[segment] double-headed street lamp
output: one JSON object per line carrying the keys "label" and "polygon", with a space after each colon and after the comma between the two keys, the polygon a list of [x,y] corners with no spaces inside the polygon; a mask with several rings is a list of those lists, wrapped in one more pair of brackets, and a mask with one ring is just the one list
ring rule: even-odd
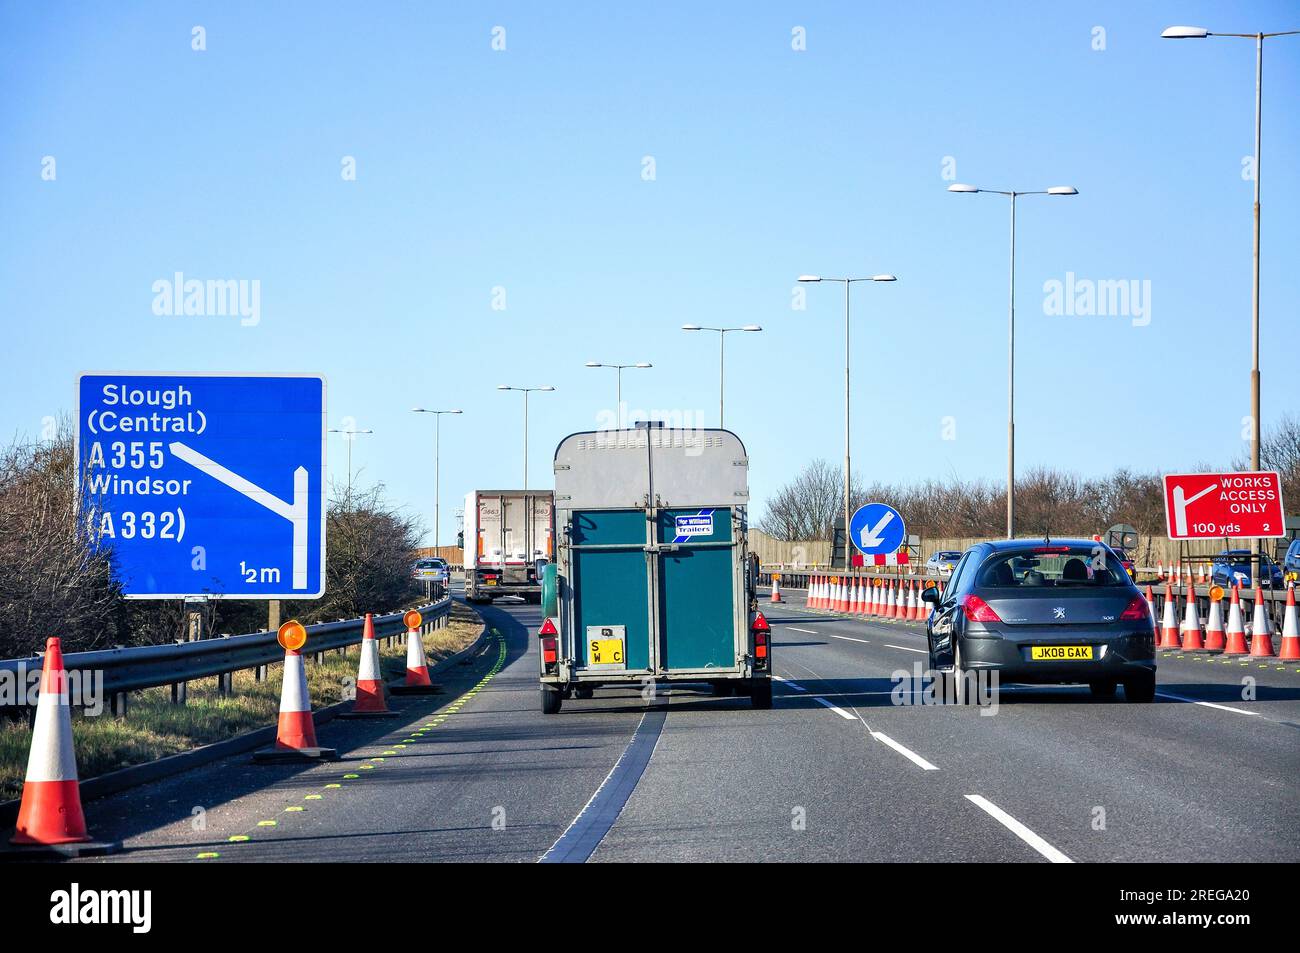
{"label": "double-headed street lamp", "polygon": [[682,331],[710,331],[719,333],[720,349],[720,371],[719,428],[724,428],[725,390],[725,337],[726,333],[742,331],[747,332],[759,332],[763,330],[761,326],[753,324],[737,327],[710,327],[691,324],[682,325]]}
{"label": "double-headed street lamp", "polygon": [[411,410],[416,413],[431,414],[435,416],[435,525],[434,546],[435,551],[441,546],[440,535],[440,417],[445,414],[463,414],[461,409],[439,410],[416,407]]}
{"label": "double-headed street lamp", "polygon": [[638,369],[646,369],[654,367],[650,362],[640,362],[633,364],[614,364],[589,361],[584,365],[589,368],[611,368],[616,370],[617,377],[616,404],[616,411],[619,427],[622,427],[621,375],[623,370],[631,368]]}
{"label": "double-headed street lamp", "polygon": [[852,284],[866,281],[879,282],[892,282],[897,280],[893,274],[880,274],[868,277],[851,277],[837,278],[814,275],[800,275],[798,281],[806,283],[837,282],[843,283],[845,290],[845,363],[844,367],[845,389],[844,432],[844,565],[847,569],[851,564],[851,549],[849,537],[849,528],[851,513],[850,429],[850,289]]}
{"label": "double-headed street lamp", "polygon": [[343,434],[347,447],[347,471],[348,475],[347,484],[347,488],[350,496],[352,485],[353,476],[352,465],[352,444],[357,435],[367,435],[375,433],[372,429],[359,430],[355,429],[329,429],[329,433]]}
{"label": "double-headed street lamp", "polygon": [[1016,201],[1018,197],[1028,195],[1048,195],[1057,196],[1078,195],[1077,189],[1070,186],[1057,186],[1037,191],[1011,191],[983,189],[967,184],[953,184],[948,187],[948,191],[958,193],[990,193],[1010,197],[1010,263],[1009,296],[1008,367],[1008,430],[1006,532],[1007,538],[1014,538],[1015,525],[1014,516],[1014,482],[1015,476],[1014,455],[1015,439],[1014,430],[1015,280]]}
{"label": "double-headed street lamp", "polygon": [[1251,470],[1259,470],[1261,465],[1260,456],[1260,370],[1259,366],[1260,344],[1259,310],[1260,292],[1260,167],[1262,104],[1262,62],[1263,40],[1274,37],[1297,35],[1300,31],[1285,31],[1269,33],[1214,33],[1204,28],[1184,26],[1172,26],[1162,32],[1161,37],[1172,39],[1201,39],[1211,37],[1247,38],[1256,40],[1255,123],[1253,180],[1254,187],[1253,216],[1254,220],[1253,249],[1251,409]]}
{"label": "double-headed street lamp", "polygon": [[522,392],[524,396],[524,428],[523,447],[524,451],[523,460],[524,471],[523,476],[523,489],[528,490],[528,396],[533,391],[552,392],[556,389],[550,385],[535,387],[519,387],[507,385],[499,385],[497,389],[503,391],[515,391]]}

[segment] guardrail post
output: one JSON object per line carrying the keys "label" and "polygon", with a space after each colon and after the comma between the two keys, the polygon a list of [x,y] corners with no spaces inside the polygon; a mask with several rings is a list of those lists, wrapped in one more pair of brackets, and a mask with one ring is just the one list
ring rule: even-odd
{"label": "guardrail post", "polygon": [[[185,705],[187,700],[187,682],[176,682],[171,684],[171,703],[178,705]],[[177,640],[177,644],[183,644],[186,640]]]}
{"label": "guardrail post", "polygon": [[268,665],[259,665],[254,668],[254,676],[255,682],[261,682],[266,681],[267,677]]}

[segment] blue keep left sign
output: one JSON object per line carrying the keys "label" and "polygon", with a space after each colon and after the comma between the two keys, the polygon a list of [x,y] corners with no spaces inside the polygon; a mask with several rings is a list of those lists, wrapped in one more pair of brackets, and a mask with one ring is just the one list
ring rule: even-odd
{"label": "blue keep left sign", "polygon": [[115,576],[128,598],[187,598],[300,599],[321,597],[325,578],[326,382],[320,375],[162,375],[131,373],[86,373],[78,378],[76,453],[79,489],[92,541],[112,551]]}
{"label": "blue keep left sign", "polygon": [[904,521],[898,510],[886,504],[877,502],[862,505],[851,515],[849,532],[853,543],[859,551],[866,555],[890,554],[897,551],[902,544],[906,533]]}

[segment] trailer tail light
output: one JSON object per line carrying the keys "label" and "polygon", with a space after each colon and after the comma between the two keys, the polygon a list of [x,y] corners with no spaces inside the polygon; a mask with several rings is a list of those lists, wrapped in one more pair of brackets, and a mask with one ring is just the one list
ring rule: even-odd
{"label": "trailer tail light", "polygon": [[1127,621],[1146,620],[1150,620],[1150,611],[1144,597],[1138,596],[1132,599],[1124,611],[1120,614],[1120,620]]}
{"label": "trailer tail light", "polygon": [[544,621],[538,632],[543,663],[549,667],[557,665],[558,661],[558,631],[552,619],[548,617]]}
{"label": "trailer tail light", "polygon": [[998,623],[1002,621],[995,611],[981,598],[973,594],[968,594],[963,598],[961,603],[968,621],[987,623]]}
{"label": "trailer tail light", "polygon": [[769,654],[769,646],[770,626],[763,614],[759,611],[751,624],[751,633],[753,638],[756,667],[761,668],[766,667]]}

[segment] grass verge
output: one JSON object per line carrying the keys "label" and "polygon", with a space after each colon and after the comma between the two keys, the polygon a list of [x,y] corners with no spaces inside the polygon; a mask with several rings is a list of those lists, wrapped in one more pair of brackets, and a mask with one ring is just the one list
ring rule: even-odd
{"label": "grass verge", "polygon": [[[266,681],[256,682],[252,670],[235,672],[233,695],[218,695],[215,677],[189,682],[185,706],[171,704],[168,686],[145,690],[131,694],[126,716],[118,719],[107,712],[92,718],[73,712],[73,731],[79,778],[85,779],[218,741],[277,722],[283,665],[269,666]],[[319,663],[308,658],[306,670],[312,706],[317,709],[343,700],[350,680],[356,677],[360,645],[328,652]],[[20,794],[30,748],[31,732],[26,722],[1,721],[0,726],[0,801],[15,798]],[[454,602],[450,625],[424,637],[424,645],[430,666],[470,645],[482,631],[482,622],[474,612]],[[398,639],[391,648],[380,642],[381,667],[386,680],[400,676],[405,670],[405,639]]]}

